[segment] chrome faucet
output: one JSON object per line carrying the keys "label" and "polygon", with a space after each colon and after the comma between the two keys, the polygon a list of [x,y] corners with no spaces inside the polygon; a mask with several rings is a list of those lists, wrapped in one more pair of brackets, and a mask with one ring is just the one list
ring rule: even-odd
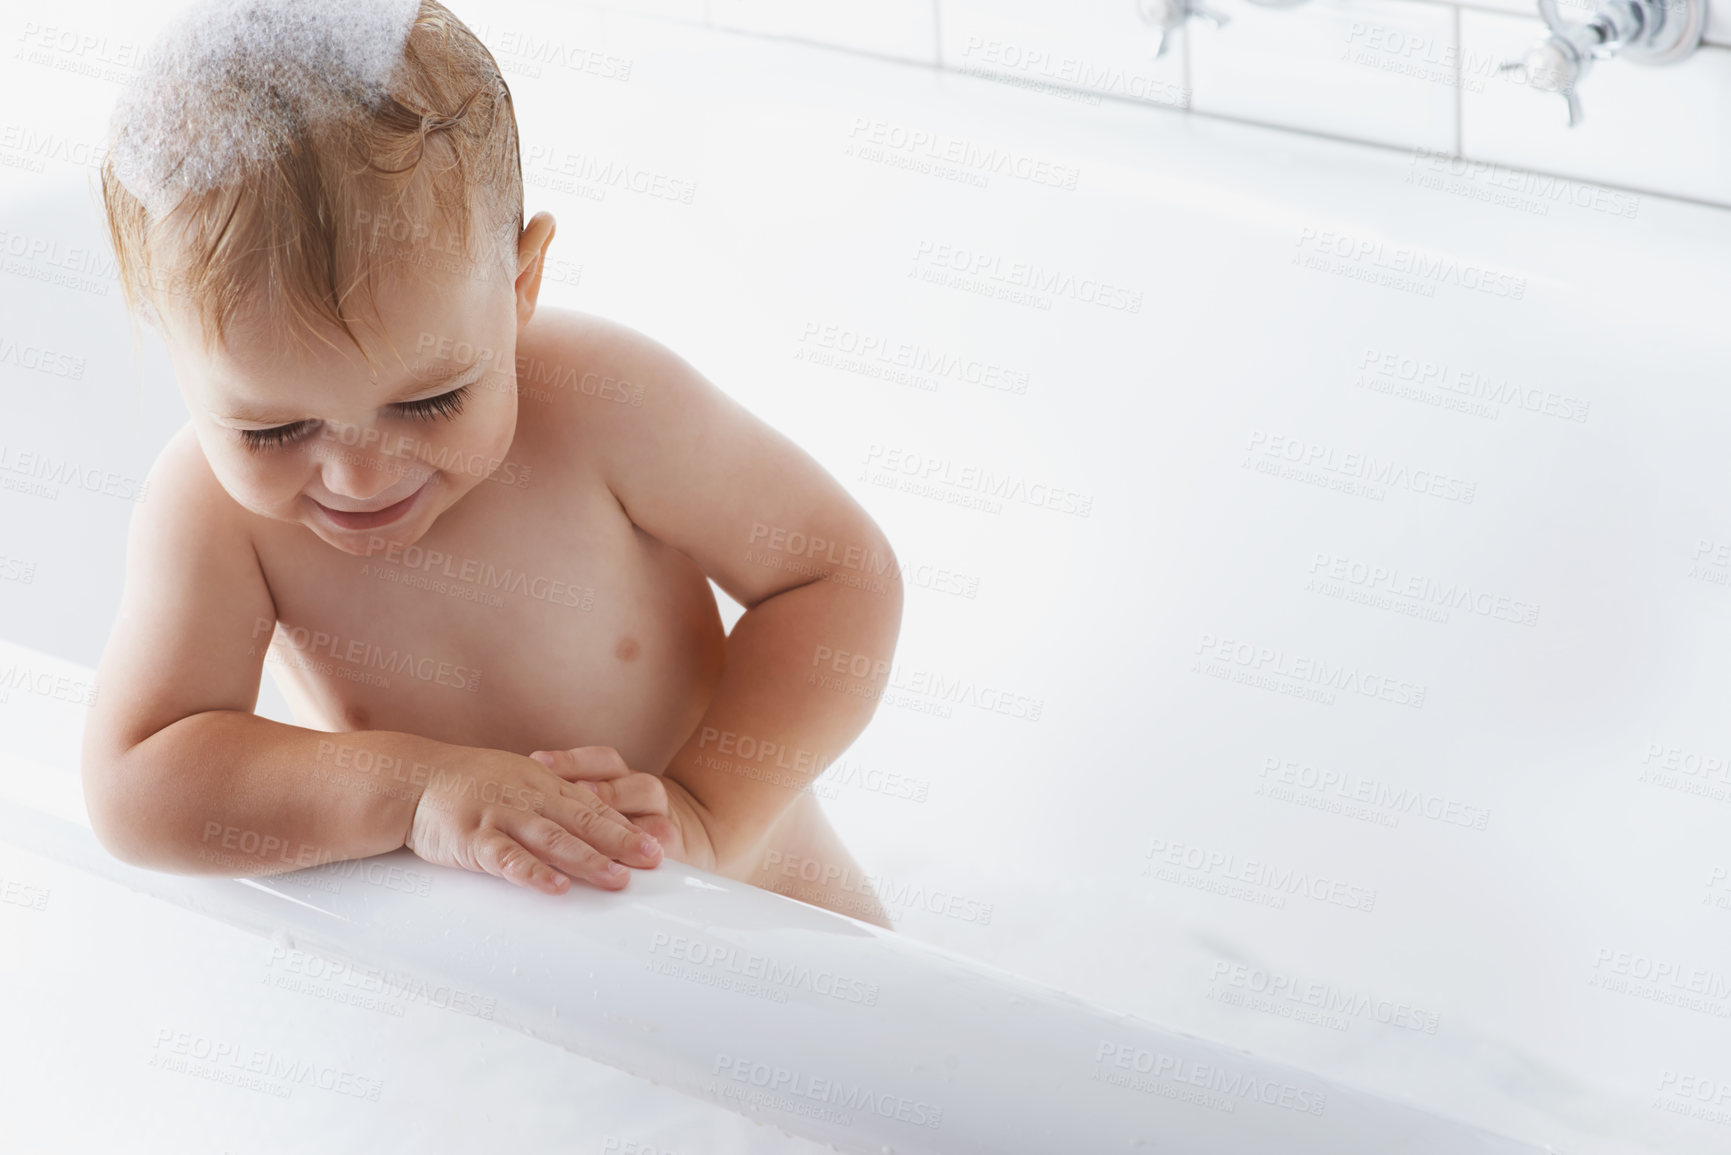
{"label": "chrome faucet", "polygon": [[1165,54],[1171,42],[1171,33],[1194,17],[1205,19],[1218,28],[1230,21],[1226,15],[1208,6],[1205,0],[1137,0],[1137,11],[1143,22],[1156,28],[1159,36],[1153,56],[1157,59]]}
{"label": "chrome faucet", "polygon": [[[1137,0],[1137,10],[1143,22],[1157,28],[1160,37],[1153,55],[1158,58],[1164,55],[1169,45],[1171,33],[1188,22],[1192,17],[1204,19],[1218,29],[1229,22],[1229,16],[1207,5],[1207,0]],[[1307,0],[1246,0],[1260,7],[1275,8],[1289,8],[1303,4]]]}
{"label": "chrome faucet", "polygon": [[1550,33],[1531,47],[1522,59],[1501,64],[1499,72],[1521,72],[1526,83],[1537,91],[1558,93],[1566,99],[1570,128],[1582,122],[1582,111],[1576,88],[1595,61],[1618,57],[1643,65],[1663,65],[1686,58],[1697,47],[1706,20],[1707,0],[1592,0],[1596,12],[1586,23],[1570,24],[1561,17],[1557,0],[1538,0],[1538,10]]}

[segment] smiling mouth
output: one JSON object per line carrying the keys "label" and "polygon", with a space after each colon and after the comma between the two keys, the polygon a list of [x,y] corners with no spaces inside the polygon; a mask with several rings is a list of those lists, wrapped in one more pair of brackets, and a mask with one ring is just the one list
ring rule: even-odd
{"label": "smiling mouth", "polygon": [[348,530],[365,530],[378,528],[392,523],[400,519],[409,512],[411,507],[427,486],[424,482],[415,492],[398,502],[374,511],[355,512],[332,509],[313,499],[314,503],[331,522],[340,528]]}

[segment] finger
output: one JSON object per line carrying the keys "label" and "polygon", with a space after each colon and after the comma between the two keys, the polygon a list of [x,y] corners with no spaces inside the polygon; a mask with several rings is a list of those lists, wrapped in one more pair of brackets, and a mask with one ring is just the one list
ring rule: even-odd
{"label": "finger", "polygon": [[627,816],[641,829],[643,816],[653,814],[667,815],[669,811],[667,791],[660,776],[644,773],[634,773],[625,777],[606,781],[584,781],[573,784],[569,789],[581,790],[592,794],[614,810]]}
{"label": "finger", "polygon": [[645,831],[660,842],[664,851],[663,857],[672,857],[683,861],[682,855],[686,852],[683,846],[682,835],[678,825],[670,818],[657,815],[647,815],[640,822]]}
{"label": "finger", "polygon": [[483,871],[518,885],[552,894],[562,894],[569,886],[571,880],[550,867],[508,834],[495,828],[488,828],[477,834],[474,846],[474,859]]}
{"label": "finger", "polygon": [[628,775],[632,772],[615,748],[603,746],[590,746],[566,750],[536,751],[529,756],[567,781],[614,779]]}
{"label": "finger", "polygon": [[527,816],[514,826],[512,833],[521,844],[543,860],[558,867],[571,876],[608,889],[616,889],[624,884],[629,874],[628,870],[554,821],[538,816]]}
{"label": "finger", "polygon": [[550,801],[541,814],[558,824],[605,856],[629,864],[647,867],[658,864],[661,849],[658,843],[637,825],[585,792],[575,791],[576,797],[560,796]]}

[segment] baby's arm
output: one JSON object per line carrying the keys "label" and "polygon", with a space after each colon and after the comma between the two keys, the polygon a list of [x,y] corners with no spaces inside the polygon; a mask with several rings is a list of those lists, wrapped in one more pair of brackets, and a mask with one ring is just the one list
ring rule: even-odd
{"label": "baby's arm", "polygon": [[686,554],[746,610],[728,636],[725,669],[703,719],[664,771],[675,795],[683,788],[698,810],[714,850],[717,872],[736,876],[756,866],[774,826],[808,783],[864,730],[886,681],[900,623],[902,600],[899,566],[883,533],[843,487],[805,452],[726,396],[678,355],[628,327],[590,318],[570,337],[573,360],[643,388],[643,405],[593,405],[584,411],[583,451],[599,456],[609,486],[635,525]]}
{"label": "baby's arm", "polygon": [[[275,608],[244,525],[245,513],[222,491],[189,431],[182,430],[159,458],[132,526],[122,605],[98,670],[98,700],[87,720],[82,760],[86,805],[96,834],[115,857],[154,870],[234,876],[273,873],[395,850],[415,828],[457,864],[556,892],[566,885],[548,864],[602,886],[617,887],[624,879],[603,877],[610,856],[646,867],[659,860],[626,845],[638,832],[625,819],[524,756],[452,745],[402,732],[362,731],[340,735],[344,746],[371,754],[370,764],[439,768],[451,782],[467,775],[555,795],[546,812],[586,823],[587,845],[570,836],[545,838],[552,823],[539,813],[468,814],[462,801],[444,801],[430,773],[342,787],[320,772],[332,764],[320,754],[336,736],[255,716],[254,711],[270,631],[257,625],[276,622]],[[450,830],[459,820],[494,823],[487,837],[452,838]],[[419,805],[424,794],[445,802],[437,814]]]}

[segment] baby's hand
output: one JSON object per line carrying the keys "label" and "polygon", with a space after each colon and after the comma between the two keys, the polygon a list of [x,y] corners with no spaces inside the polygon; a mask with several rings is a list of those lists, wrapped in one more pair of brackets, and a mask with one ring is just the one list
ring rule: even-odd
{"label": "baby's hand", "polygon": [[459,771],[443,774],[427,785],[417,804],[405,845],[428,862],[487,873],[552,894],[564,893],[573,876],[608,890],[625,886],[629,872],[614,859],[647,869],[659,864],[662,851],[641,827],[625,818],[596,795],[532,759],[501,751],[481,751]]}
{"label": "baby's hand", "polygon": [[706,870],[714,870],[715,858],[709,837],[694,800],[679,784],[652,774],[632,772],[613,747],[590,746],[561,751],[536,751],[529,756],[552,770],[563,779],[577,784],[659,841],[666,853],[677,861]]}

